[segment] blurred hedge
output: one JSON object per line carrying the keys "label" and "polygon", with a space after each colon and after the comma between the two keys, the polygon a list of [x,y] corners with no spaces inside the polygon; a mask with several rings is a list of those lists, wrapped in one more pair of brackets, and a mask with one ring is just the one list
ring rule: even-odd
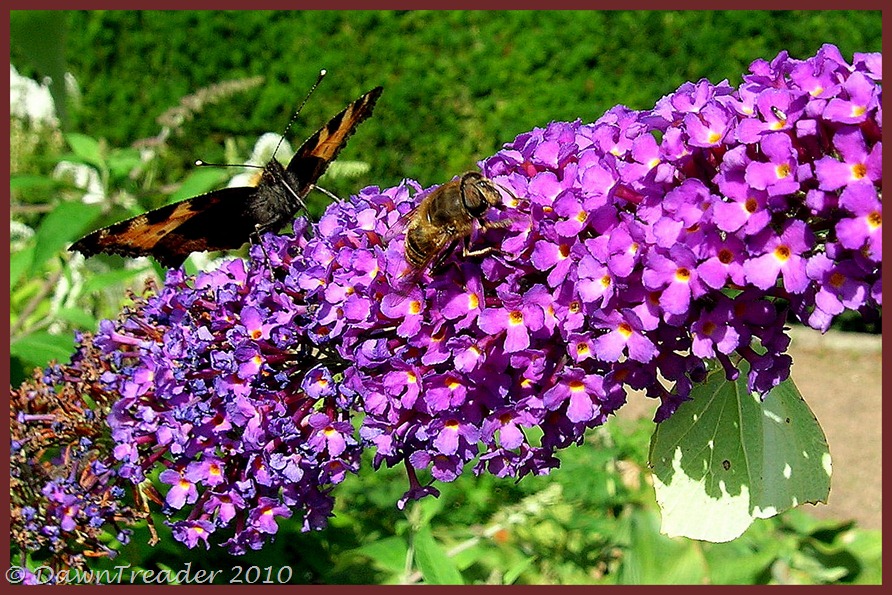
{"label": "blurred hedge", "polygon": [[[295,145],[360,93],[380,83],[386,89],[373,118],[363,125],[342,157],[367,161],[372,168],[364,178],[350,183],[351,190],[369,183],[391,185],[408,176],[426,185],[443,182],[493,152],[517,134],[553,120],[593,120],[617,102],[644,109],[686,80],[727,78],[734,85],[754,58],[772,59],[782,49],[801,59],[813,55],[822,43],[835,43],[849,60],[853,52],[881,51],[880,11],[772,12],[589,12],[567,11],[466,12],[298,11],[289,12],[99,11],[66,13],[67,31],[50,30],[24,44],[17,32],[33,13],[12,13],[11,61],[26,74],[38,75],[31,47],[36,43],[63,43],[67,66],[82,86],[81,106],[72,113],[72,128],[121,146],[158,133],[156,118],[186,95],[212,83],[264,75],[264,85],[214,104],[185,125],[184,134],[170,142],[181,155],[184,171],[194,158],[221,158],[223,139],[236,136],[245,155],[260,132],[281,131],[321,67],[331,72],[296,124],[290,138]],[[175,183],[183,172],[174,168],[169,175]]]}

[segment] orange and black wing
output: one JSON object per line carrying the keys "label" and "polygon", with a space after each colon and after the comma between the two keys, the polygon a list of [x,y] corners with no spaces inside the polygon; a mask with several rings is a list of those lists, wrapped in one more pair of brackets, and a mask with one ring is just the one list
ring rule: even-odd
{"label": "orange and black wing", "polygon": [[255,230],[253,221],[243,216],[248,197],[256,188],[246,187],[221,189],[162,207],[132,218],[95,231],[74,243],[69,250],[80,252],[88,257],[101,252],[132,257],[152,255],[162,265],[172,268],[179,267],[192,252],[239,248]]}
{"label": "orange and black wing", "polygon": [[301,198],[305,196],[346,144],[347,140],[354,132],[359,123],[371,116],[375,104],[383,91],[382,87],[378,86],[363,95],[349,105],[303,143],[292,158],[286,170],[295,175],[300,183],[297,193]]}
{"label": "orange and black wing", "polygon": [[[294,212],[282,213],[268,203],[261,221],[257,211],[258,205],[249,205],[250,200],[263,205],[270,192],[270,187],[225,188],[166,206],[96,231],[77,241],[69,248],[90,256],[102,252],[134,257],[151,255],[166,267],[179,267],[191,252],[233,249],[242,246],[258,228],[258,224],[280,215],[293,216]],[[287,169],[298,182],[296,193],[302,199],[343,147],[358,125],[372,114],[372,110],[382,91],[382,87],[376,87],[349,105],[306,141],[292,158]],[[280,179],[267,184],[281,184],[286,182]]]}

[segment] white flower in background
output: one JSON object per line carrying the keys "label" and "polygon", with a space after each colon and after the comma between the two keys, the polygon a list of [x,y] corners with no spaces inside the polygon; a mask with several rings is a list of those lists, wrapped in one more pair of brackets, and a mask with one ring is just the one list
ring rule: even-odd
{"label": "white flower in background", "polygon": [[193,252],[190,256],[191,261],[198,271],[202,271],[207,273],[215,270],[219,268],[224,264],[232,260],[232,254],[226,253],[225,254],[212,257],[209,252]]}
{"label": "white flower in background", "polygon": [[[276,133],[265,133],[257,141],[247,163],[262,167],[266,165],[274,155],[283,165],[287,165],[294,152],[289,142]],[[371,168],[367,163],[361,161],[339,160],[332,163],[326,173],[334,177],[354,178],[365,173]],[[227,186],[231,187],[256,186],[262,173],[260,169],[251,168],[246,171],[233,176]]]}
{"label": "white flower in background", "polygon": [[35,232],[33,228],[23,223],[10,219],[10,248],[11,252],[15,252],[19,250],[24,249],[27,245],[29,240],[34,236]]}
{"label": "white flower in background", "polygon": [[[279,160],[288,159],[293,155],[293,150],[289,142],[276,133],[265,133],[256,142],[250,158],[247,163],[263,167],[272,158],[274,153]],[[251,168],[247,171],[234,175],[229,183],[229,187],[253,186],[257,184],[261,170]],[[278,151],[275,150],[278,145]]]}
{"label": "white flower in background", "polygon": [[60,161],[55,167],[52,174],[55,179],[66,181],[86,192],[82,197],[83,202],[89,204],[102,203],[106,198],[106,192],[99,173],[95,168],[85,164],[66,161]]}
{"label": "white flower in background", "polygon": [[[42,83],[20,75],[15,67],[10,63],[10,115],[26,121],[33,125],[46,125],[55,127],[59,125],[55,104],[49,89],[50,79],[46,77]],[[64,180],[85,191],[83,198],[84,203],[95,203],[102,202],[106,195],[99,172],[87,165],[63,161],[57,164],[53,172],[53,178]],[[76,101],[80,99],[80,91],[76,79],[69,73],[65,73],[66,93]]]}
{"label": "white flower in background", "polygon": [[33,123],[49,125],[55,127],[59,125],[54,102],[49,89],[49,79],[45,79],[42,84],[34,80],[20,75],[14,66],[10,63],[10,115],[28,120]]}
{"label": "white flower in background", "polygon": [[[77,308],[78,297],[81,293],[85,279],[82,273],[83,266],[71,267],[69,274],[60,276],[54,286],[50,301],[48,320],[52,320],[46,330],[51,334],[60,334],[70,327],[70,323],[56,319],[61,309]],[[83,258],[81,255],[81,266]]]}
{"label": "white flower in background", "polygon": [[[54,100],[50,91],[51,78],[46,77],[40,82],[20,75],[15,67],[10,63],[10,112],[12,116],[28,120],[36,124],[44,124],[57,127],[59,123]],[[77,81],[71,73],[64,73],[64,85],[68,104],[79,105],[81,97],[81,92]]]}

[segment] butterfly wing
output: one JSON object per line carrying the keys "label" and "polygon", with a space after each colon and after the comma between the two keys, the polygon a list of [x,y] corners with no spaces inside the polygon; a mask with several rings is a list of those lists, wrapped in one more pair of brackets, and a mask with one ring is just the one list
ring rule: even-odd
{"label": "butterfly wing", "polygon": [[88,257],[101,252],[132,257],[152,255],[162,265],[172,268],[179,267],[191,252],[239,248],[255,230],[252,221],[243,214],[248,197],[257,189],[249,187],[226,188],[167,205],[132,218],[95,231],[74,243],[69,249],[78,251]]}
{"label": "butterfly wing", "polygon": [[378,86],[360,97],[335,116],[301,145],[287,166],[287,171],[295,176],[299,184],[296,192],[300,198],[304,197],[346,144],[347,140],[354,132],[359,123],[371,116],[375,104],[383,91],[382,87]]}
{"label": "butterfly wing", "polygon": [[[257,225],[280,214],[281,206],[268,204],[270,195],[268,188],[239,187],[222,189],[172,204],[95,231],[74,243],[70,248],[89,256],[102,252],[134,257],[150,255],[167,267],[178,268],[191,252],[240,248],[257,229]],[[301,200],[343,147],[359,123],[368,118],[383,89],[379,86],[363,95],[334,117],[303,144],[290,161],[286,171],[297,181],[296,193]],[[288,183],[279,176],[277,183]],[[263,208],[258,212],[258,200]]]}

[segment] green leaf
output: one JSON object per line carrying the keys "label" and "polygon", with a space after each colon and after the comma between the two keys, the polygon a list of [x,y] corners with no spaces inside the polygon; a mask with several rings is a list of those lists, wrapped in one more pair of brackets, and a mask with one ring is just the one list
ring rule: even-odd
{"label": "green leaf", "polygon": [[10,190],[36,189],[48,189],[63,185],[58,181],[47,176],[28,174],[12,174],[10,177]]}
{"label": "green leaf", "polygon": [[31,264],[31,274],[35,272],[48,260],[86,232],[97,217],[101,209],[100,205],[89,205],[78,202],[63,202],[54,208],[41,222],[40,227],[36,230],[34,255]]}
{"label": "green leaf", "polygon": [[620,584],[695,584],[701,582],[706,572],[704,560],[693,543],[679,540],[674,540],[660,534],[658,527],[659,520],[655,511],[636,507],[627,517],[629,540],[629,547],[624,556],[620,570]]}
{"label": "green leaf", "polygon": [[363,554],[371,559],[381,568],[392,573],[402,573],[405,569],[408,547],[404,539],[397,536],[393,536],[371,543],[367,544],[355,549],[354,551]]}
{"label": "green leaf", "polygon": [[130,148],[124,149],[115,149],[110,152],[107,161],[109,171],[113,176],[120,177],[125,177],[136,168],[143,163],[138,150]]}
{"label": "green leaf", "polygon": [[845,520],[833,519],[819,519],[804,511],[804,510],[797,509],[791,511],[783,517],[783,522],[786,528],[791,529],[798,534],[811,536],[820,535],[822,539],[829,540],[831,536],[838,535],[850,530],[854,525],[854,521],[850,519]]}
{"label": "green leaf", "polygon": [[69,335],[62,336],[54,335],[44,332],[37,332],[18,339],[10,345],[10,354],[16,356],[24,362],[33,366],[42,367],[52,360],[67,361],[73,351],[74,343],[73,337]]}
{"label": "green leaf", "polygon": [[14,288],[25,273],[28,268],[33,261],[34,253],[34,244],[29,244],[25,249],[14,252],[10,256],[10,291]]}
{"label": "green leaf", "polygon": [[518,579],[525,570],[531,566],[534,561],[534,557],[525,557],[517,563],[507,569],[504,574],[502,582],[506,585],[511,585]]}
{"label": "green leaf", "polygon": [[171,194],[168,201],[169,203],[176,202],[201,194],[205,193],[220,186],[226,176],[220,172],[220,170],[207,167],[198,167],[189,174],[176,191]]}
{"label": "green leaf", "polygon": [[882,579],[882,531],[864,531],[854,531],[847,536],[846,543],[847,547],[858,560],[862,569],[855,582],[862,584],[879,584]]}
{"label": "green leaf", "polygon": [[462,576],[450,558],[435,540],[429,528],[424,526],[415,535],[414,541],[415,559],[426,584],[463,584]]}
{"label": "green leaf", "polygon": [[83,295],[88,295],[96,293],[118,284],[123,284],[150,269],[150,265],[139,269],[131,269],[125,268],[115,269],[107,272],[90,275],[85,281],[82,291]]}
{"label": "green leaf", "polygon": [[758,518],[767,518],[806,502],[825,502],[829,493],[831,466],[828,445],[820,426],[793,383],[789,379],[769,392],[762,403],[747,388],[747,370],[742,370],[737,382],[728,382],[719,369],[711,373],[706,382],[694,388],[691,400],[683,403],[672,417],[658,425],[652,437],[649,461],[652,469],[657,500],[663,515],[662,531],[671,536],[682,536],[716,542],[724,542],[737,538]]}
{"label": "green leaf", "polygon": [[74,308],[62,308],[57,311],[56,316],[60,319],[71,323],[76,327],[83,330],[90,330],[98,328],[98,320],[86,312],[82,310]]}
{"label": "green leaf", "polygon": [[[492,552],[488,545],[485,547],[478,541],[472,545],[462,544],[462,546],[452,553],[450,557],[458,570],[462,572],[470,568],[475,564],[479,562],[485,557],[490,556]],[[449,533],[454,537],[457,535]]]}
{"label": "green leaf", "polygon": [[[768,534],[754,545],[752,539],[748,541],[744,538],[730,542],[718,544],[714,544],[710,547],[704,547],[704,556],[707,562],[709,582],[716,585],[747,584],[757,584],[759,576],[765,573],[778,555],[781,545],[778,541]],[[728,562],[733,559],[733,563]]]}
{"label": "green leaf", "polygon": [[445,506],[445,502],[444,499],[438,498],[425,498],[417,502],[417,503],[420,514],[418,518],[418,526],[429,526],[433,518],[441,512],[442,512]]}
{"label": "green leaf", "polygon": [[67,142],[76,157],[84,162],[95,166],[101,170],[105,168],[105,161],[103,158],[99,142],[95,139],[89,136],[78,133],[68,133],[64,135]]}

